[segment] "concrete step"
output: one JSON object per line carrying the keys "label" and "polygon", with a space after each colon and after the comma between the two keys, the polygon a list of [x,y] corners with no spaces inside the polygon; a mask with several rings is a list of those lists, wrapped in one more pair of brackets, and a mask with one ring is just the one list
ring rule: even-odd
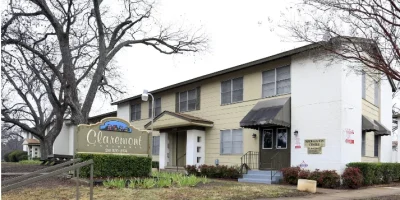
{"label": "concrete step", "polygon": [[[252,175],[264,175],[269,176],[267,175],[271,176],[271,171],[269,170],[249,170],[247,173],[247,174]],[[274,170],[272,172],[273,177],[274,176],[282,176],[282,173],[280,171]]]}
{"label": "concrete step", "polygon": [[[246,179],[246,178],[253,179],[266,179],[270,180],[271,178],[271,176],[270,175],[265,175],[249,174],[243,174],[243,178]],[[273,178],[278,179],[282,178],[279,176],[272,176]]]}
{"label": "concrete step", "polygon": [[240,179],[239,177],[238,182],[251,183],[258,183],[267,184],[271,184],[271,180],[255,179],[251,179],[245,178],[247,179],[241,178]]}

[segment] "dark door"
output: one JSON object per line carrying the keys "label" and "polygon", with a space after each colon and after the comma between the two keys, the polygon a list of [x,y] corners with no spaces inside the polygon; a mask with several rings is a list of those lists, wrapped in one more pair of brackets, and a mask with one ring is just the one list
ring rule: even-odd
{"label": "dark door", "polygon": [[290,129],[283,127],[271,127],[269,128],[261,128],[260,131],[260,169],[281,168],[286,167],[290,167]]}

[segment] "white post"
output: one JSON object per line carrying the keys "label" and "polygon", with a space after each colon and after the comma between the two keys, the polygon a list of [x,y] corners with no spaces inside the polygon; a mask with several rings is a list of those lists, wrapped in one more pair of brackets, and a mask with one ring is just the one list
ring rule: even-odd
{"label": "white post", "polygon": [[169,153],[168,146],[168,133],[162,132],[160,132],[160,140],[159,157],[159,168],[164,170],[168,163],[168,159],[167,154]]}
{"label": "white post", "polygon": [[[187,130],[187,134],[186,155],[186,165],[197,165],[197,166],[205,163],[205,131],[201,130]],[[198,159],[199,157],[199,161],[198,163]],[[198,151],[199,148],[199,153]]]}

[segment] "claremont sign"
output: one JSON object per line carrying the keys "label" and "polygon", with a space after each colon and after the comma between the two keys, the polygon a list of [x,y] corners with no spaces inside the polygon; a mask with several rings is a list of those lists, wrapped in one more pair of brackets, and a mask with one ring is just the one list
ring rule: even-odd
{"label": "claremont sign", "polygon": [[130,125],[130,123],[122,119],[113,117],[105,118],[97,123],[88,125],[84,124],[78,125],[75,142],[75,147],[76,153],[102,153],[125,154],[149,154],[149,132],[144,130],[139,130]]}

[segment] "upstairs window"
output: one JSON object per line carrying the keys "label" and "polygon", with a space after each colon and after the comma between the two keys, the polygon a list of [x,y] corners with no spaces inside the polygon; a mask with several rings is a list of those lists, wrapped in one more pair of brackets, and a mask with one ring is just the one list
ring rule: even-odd
{"label": "upstairs window", "polygon": [[[155,101],[155,107],[154,111],[155,113],[155,117],[159,115],[161,112],[161,98],[156,98]],[[149,118],[153,117],[152,116],[152,101],[149,101]]]}
{"label": "upstairs window", "polygon": [[141,104],[133,104],[135,105],[131,105],[131,121],[133,121],[140,120],[141,118]]}
{"label": "upstairs window", "polygon": [[282,67],[262,72],[262,96],[263,98],[277,95],[285,94],[289,94],[291,91],[290,67],[290,66],[284,66],[286,67]]}
{"label": "upstairs window", "polygon": [[200,109],[200,87],[197,87],[197,88],[182,92],[178,92],[176,95],[176,112],[186,112]]}
{"label": "upstairs window", "polygon": [[244,101],[243,100],[243,77],[239,77],[241,78],[237,78],[221,82],[221,103],[222,105],[227,104]]}

